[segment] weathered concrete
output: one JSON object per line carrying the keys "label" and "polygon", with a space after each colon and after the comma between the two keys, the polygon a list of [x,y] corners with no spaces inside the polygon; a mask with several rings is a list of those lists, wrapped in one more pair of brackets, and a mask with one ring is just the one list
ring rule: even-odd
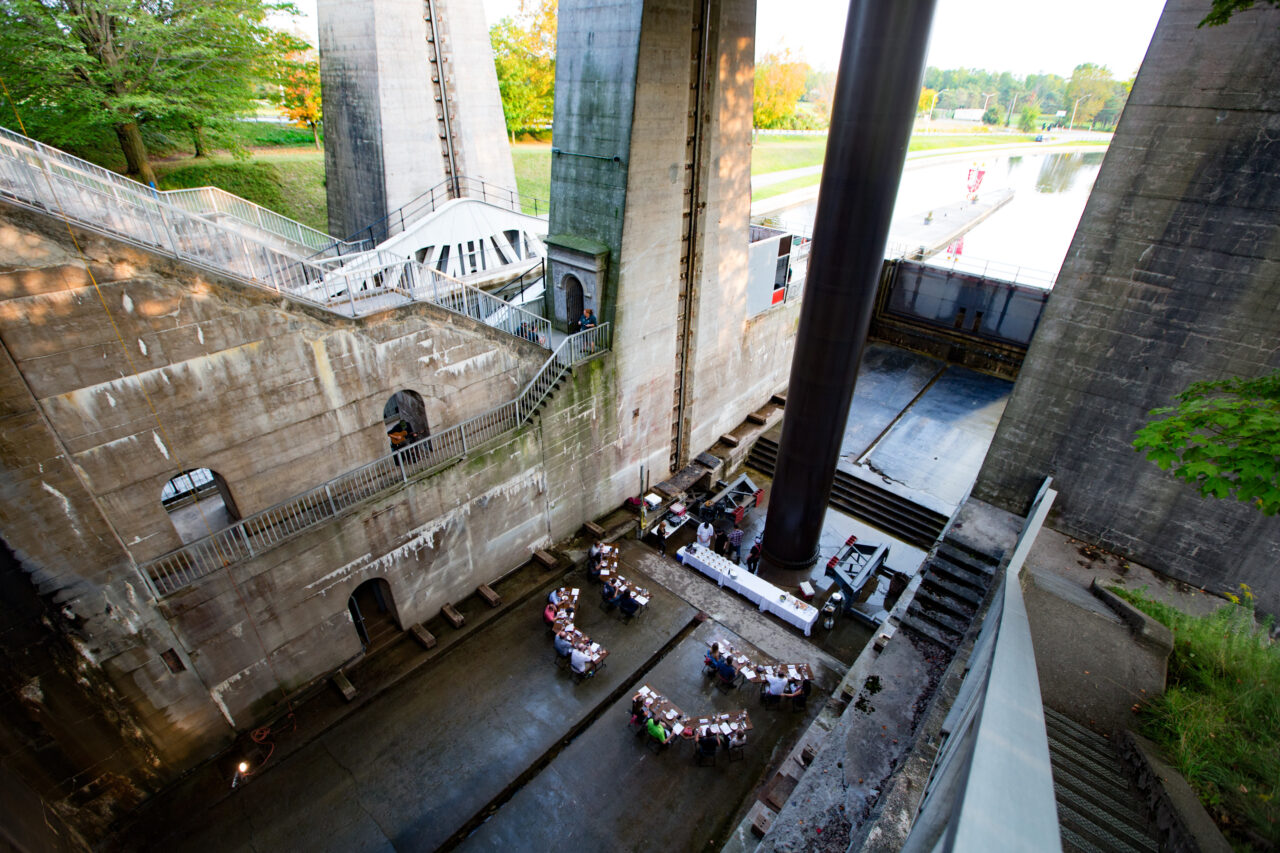
{"label": "weathered concrete", "polygon": [[1280,527],[1254,509],[1236,501],[1201,499],[1190,485],[1173,478],[1132,450],[1131,439],[1151,408],[1168,405],[1191,381],[1262,375],[1280,367],[1276,330],[1280,322],[1280,230],[1276,229],[1276,192],[1280,171],[1280,10],[1267,7],[1236,16],[1228,26],[1197,29],[1205,7],[1199,0],[1173,0],[1165,8],[974,493],[1015,512],[1025,507],[1044,475],[1053,475],[1060,494],[1049,523],[1055,528],[1202,588],[1223,591],[1248,582],[1264,611],[1280,611],[1280,584],[1274,569],[1280,557]]}
{"label": "weathered concrete", "polygon": [[413,0],[319,0],[317,12],[325,128],[326,173],[330,232],[341,239],[350,236],[453,176],[480,178],[509,190],[516,187],[487,30],[479,4]]}

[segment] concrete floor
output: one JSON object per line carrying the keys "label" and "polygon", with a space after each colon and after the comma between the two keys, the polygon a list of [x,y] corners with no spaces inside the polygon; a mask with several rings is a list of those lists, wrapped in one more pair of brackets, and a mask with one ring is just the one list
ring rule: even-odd
{"label": "concrete floor", "polygon": [[[611,651],[606,668],[580,685],[554,666],[550,639],[541,621],[542,592],[457,643],[455,648],[270,765],[228,796],[225,782],[219,799],[175,798],[165,804],[163,819],[139,820],[119,849],[175,848],[186,851],[315,850],[447,850],[478,826],[464,845],[470,849],[504,846],[540,850],[571,839],[574,849],[643,849],[658,837],[666,849],[694,849],[723,836],[742,814],[772,761],[825,701],[816,691],[807,714],[760,709],[754,687],[726,695],[715,690],[701,675],[701,659],[710,635],[729,637],[762,657],[810,662],[828,685],[844,668],[788,629],[756,630],[773,648],[759,649],[731,628],[714,621],[698,624],[697,609],[642,571],[654,561],[676,565],[637,543],[627,543],[622,560],[624,574],[649,585],[654,599],[647,612],[627,625],[599,609],[597,583],[576,571],[568,579],[583,590],[578,624]],[[681,743],[659,756],[651,755],[625,726],[631,694],[645,681],[665,692],[688,713],[748,707],[756,724],[743,762],[696,768],[689,744]],[[730,609],[726,622],[761,623],[760,613]],[[638,820],[636,792],[644,792],[644,818]]]}

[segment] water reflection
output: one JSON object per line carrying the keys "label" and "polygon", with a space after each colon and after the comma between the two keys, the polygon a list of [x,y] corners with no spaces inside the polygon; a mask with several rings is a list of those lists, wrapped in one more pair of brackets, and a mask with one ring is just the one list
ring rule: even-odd
{"label": "water reflection", "polygon": [[[1044,156],[1034,189],[1040,193],[1061,193],[1070,191],[1078,178],[1084,174],[1086,167],[1096,167],[1100,165],[1103,157],[1102,153],[1072,153],[1068,154],[1053,154]],[[1089,183],[1092,184],[1092,172],[1089,177]],[[1012,160],[1022,158],[1010,158],[1012,167]]]}

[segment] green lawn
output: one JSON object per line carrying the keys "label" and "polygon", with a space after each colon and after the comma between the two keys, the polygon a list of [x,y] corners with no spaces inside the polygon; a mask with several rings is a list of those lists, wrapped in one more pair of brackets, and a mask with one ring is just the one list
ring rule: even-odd
{"label": "green lawn", "polygon": [[1280,850],[1280,646],[1269,638],[1270,619],[1257,622],[1251,591],[1242,585],[1241,595],[1209,616],[1192,617],[1139,591],[1112,590],[1171,629],[1174,639],[1166,692],[1141,706],[1141,731],[1159,745],[1174,766],[1182,773],[1237,851]]}

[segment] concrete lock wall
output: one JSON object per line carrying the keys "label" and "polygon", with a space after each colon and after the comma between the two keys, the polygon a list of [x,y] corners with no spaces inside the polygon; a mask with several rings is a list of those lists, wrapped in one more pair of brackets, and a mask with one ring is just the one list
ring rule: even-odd
{"label": "concrete lock wall", "polygon": [[1207,8],[1203,2],[1172,0],[1167,4],[974,491],[975,496],[1012,511],[1024,510],[1044,474],[1054,476],[1059,493],[1051,526],[1198,586],[1228,591],[1244,581],[1253,587],[1263,610],[1280,611],[1280,526],[1254,509],[1237,501],[1205,499],[1131,449],[1131,440],[1151,409],[1169,404],[1191,381],[1258,376],[1280,368],[1280,234],[1275,219],[1280,160],[1280,10],[1257,8],[1236,16],[1226,26],[1196,29]]}
{"label": "concrete lock wall", "polygon": [[[0,371],[10,416],[1,447],[5,501],[0,530],[38,587],[78,623],[84,659],[124,695],[167,769],[204,756],[263,695],[252,681],[218,696],[214,688],[253,665],[243,662],[243,648],[220,649],[220,632],[249,642],[242,605],[186,615],[191,603],[154,605],[135,566],[182,544],[159,499],[163,484],[182,470],[206,466],[225,477],[242,514],[249,515],[388,452],[382,409],[393,392],[408,388],[422,394],[432,427],[449,426],[512,398],[546,356],[534,345],[426,305],[354,321],[282,301],[275,295],[209,276],[92,234],[78,233],[124,344],[124,350],[60,223],[6,206],[0,210],[0,244],[7,250],[0,280],[0,333],[5,349]],[[298,652],[300,637],[316,638],[345,615],[345,596],[307,611],[284,594],[368,554],[380,557],[404,544],[396,535],[455,509],[446,500],[423,497],[406,519],[376,523],[357,554],[341,549],[330,563],[308,536],[266,554],[244,574],[260,580],[251,600],[267,646],[300,654],[297,661],[277,666],[287,688],[324,674],[329,658],[319,651]],[[159,655],[173,648],[187,669],[171,674]],[[502,534],[484,537],[504,559],[513,547]],[[466,485],[484,492],[512,479],[503,479]],[[194,598],[216,597],[220,576]],[[292,563],[281,555],[306,554]]]}

